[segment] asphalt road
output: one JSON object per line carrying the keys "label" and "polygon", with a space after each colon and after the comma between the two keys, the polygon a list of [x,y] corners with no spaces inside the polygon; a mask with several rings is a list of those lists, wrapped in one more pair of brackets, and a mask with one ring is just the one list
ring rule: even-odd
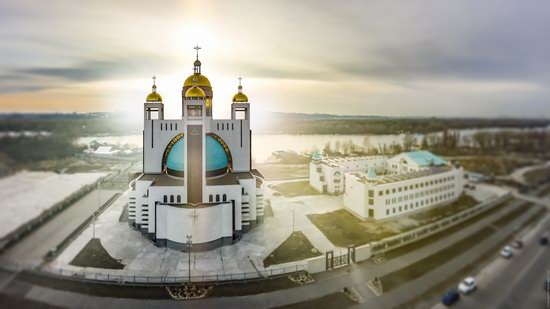
{"label": "asphalt road", "polygon": [[[461,297],[460,301],[453,306],[453,308],[508,308],[512,309],[521,308],[550,308],[547,298],[549,294],[543,290],[543,283],[550,270],[550,246],[542,246],[537,243],[540,232],[535,238],[522,249],[517,251],[513,258],[496,263],[503,263],[506,265],[498,265],[495,272],[492,277],[484,281],[477,291],[469,295]],[[545,226],[546,230],[550,230],[550,223]]]}
{"label": "asphalt road", "polygon": [[[75,203],[56,215],[47,222],[16,243],[3,253],[0,257],[0,262],[13,264],[14,262],[37,265],[41,263],[44,255],[52,248],[57,245],[74,230],[89,216],[98,208],[98,194],[97,189],[87,194]],[[101,189],[101,202],[104,203],[115,194],[121,191]]]}

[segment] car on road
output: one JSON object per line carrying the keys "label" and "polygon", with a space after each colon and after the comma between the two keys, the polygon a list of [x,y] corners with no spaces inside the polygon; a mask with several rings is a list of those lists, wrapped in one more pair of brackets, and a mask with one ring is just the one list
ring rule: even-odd
{"label": "car on road", "polygon": [[462,293],[464,294],[468,294],[476,290],[477,286],[477,282],[476,282],[475,278],[470,276],[470,277],[465,278],[458,286],[458,290]]}
{"label": "car on road", "polygon": [[441,301],[444,305],[449,306],[451,305],[460,299],[460,295],[456,289],[455,288],[451,288],[443,295]]}
{"label": "car on road", "polygon": [[513,256],[513,252],[511,247],[510,246],[506,246],[500,251],[500,255],[504,258],[508,259],[512,257]]}
{"label": "car on road", "polygon": [[543,245],[547,245],[548,243],[549,235],[548,231],[544,233],[539,240],[539,244]]}
{"label": "car on road", "polygon": [[544,283],[544,287],[545,291],[550,291],[550,279],[546,278],[548,279],[545,279]]}
{"label": "car on road", "polygon": [[523,242],[520,240],[514,240],[511,244],[512,247],[517,249],[521,249],[523,246]]}

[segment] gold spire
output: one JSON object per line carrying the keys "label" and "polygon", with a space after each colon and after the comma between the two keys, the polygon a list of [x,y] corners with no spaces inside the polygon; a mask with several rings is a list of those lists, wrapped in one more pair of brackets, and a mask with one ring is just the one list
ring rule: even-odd
{"label": "gold spire", "polygon": [[157,89],[156,82],[157,77],[155,76],[152,77],[153,81],[152,91],[146,98],[146,102],[162,102],[162,98],[161,95],[156,92],[156,87]]}
{"label": "gold spire", "polygon": [[199,47],[198,45],[193,48],[196,50],[196,59],[194,62],[194,73],[185,79],[183,87],[191,87],[193,84],[193,80],[196,76],[198,79],[197,86],[202,87],[207,87],[211,88],[211,84],[207,77],[201,74],[201,63],[198,57],[199,50],[203,48]]}
{"label": "gold spire", "polygon": [[237,78],[239,79],[238,93],[234,95],[232,101],[235,103],[247,103],[248,101],[248,97],[243,93],[242,92],[242,87],[241,80],[242,82],[242,77]]}

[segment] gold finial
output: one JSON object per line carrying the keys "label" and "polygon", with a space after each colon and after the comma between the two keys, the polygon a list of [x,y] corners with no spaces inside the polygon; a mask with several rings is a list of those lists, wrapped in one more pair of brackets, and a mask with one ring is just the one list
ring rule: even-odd
{"label": "gold finial", "polygon": [[201,48],[202,47],[199,47],[198,43],[194,48],[196,51],[196,58],[198,61],[198,53]]}
{"label": "gold finial", "polygon": [[239,82],[238,91],[240,93],[242,93],[242,86],[241,81],[242,83],[242,77],[238,77]]}

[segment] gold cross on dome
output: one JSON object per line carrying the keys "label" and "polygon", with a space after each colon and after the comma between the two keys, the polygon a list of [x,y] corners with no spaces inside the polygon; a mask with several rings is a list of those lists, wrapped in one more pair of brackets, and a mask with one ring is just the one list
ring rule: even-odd
{"label": "gold cross on dome", "polygon": [[157,77],[155,76],[152,77],[153,81],[154,86],[156,83],[156,81]]}
{"label": "gold cross on dome", "polygon": [[239,86],[241,86],[242,77],[238,77],[239,82]]}
{"label": "gold cross on dome", "polygon": [[198,53],[201,48],[201,47],[198,46],[198,43],[194,48],[196,51],[196,57],[198,60]]}

